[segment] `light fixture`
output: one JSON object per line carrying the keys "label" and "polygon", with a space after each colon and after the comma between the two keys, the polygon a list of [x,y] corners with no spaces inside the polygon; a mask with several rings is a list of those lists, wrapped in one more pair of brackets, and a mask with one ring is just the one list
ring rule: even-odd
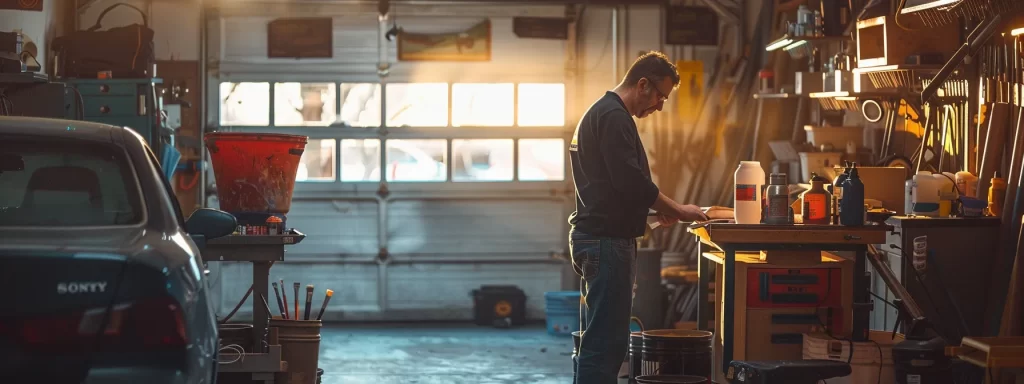
{"label": "light fixture", "polygon": [[774,51],[787,46],[793,43],[793,39],[790,39],[788,35],[784,35],[783,37],[773,42],[766,47],[766,51]]}
{"label": "light fixture", "polygon": [[800,40],[788,45],[784,48],[785,51],[789,51],[802,46],[806,44],[808,44],[808,40]]}
{"label": "light fixture", "polygon": [[1011,36],[1015,37],[1019,36],[1024,35],[1024,28],[1018,28],[1011,31]]}

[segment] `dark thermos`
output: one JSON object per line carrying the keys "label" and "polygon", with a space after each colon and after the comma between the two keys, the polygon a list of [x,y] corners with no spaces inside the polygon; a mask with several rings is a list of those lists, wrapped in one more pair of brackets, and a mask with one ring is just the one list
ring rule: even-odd
{"label": "dark thermos", "polygon": [[842,183],[842,199],[840,203],[840,224],[846,226],[863,226],[865,214],[864,207],[864,186],[859,177],[855,162],[850,170],[848,178]]}

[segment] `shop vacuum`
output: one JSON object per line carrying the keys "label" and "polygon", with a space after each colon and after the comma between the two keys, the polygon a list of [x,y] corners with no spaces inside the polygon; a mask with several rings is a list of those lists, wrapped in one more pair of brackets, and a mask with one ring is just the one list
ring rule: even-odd
{"label": "shop vacuum", "polygon": [[946,341],[935,335],[930,324],[917,304],[896,277],[887,263],[883,262],[873,246],[869,246],[868,260],[896,298],[894,303],[899,312],[897,327],[902,323],[904,327],[905,340],[892,346],[892,354],[896,383],[903,384],[927,383],[932,384],[954,384],[953,362],[945,353]]}

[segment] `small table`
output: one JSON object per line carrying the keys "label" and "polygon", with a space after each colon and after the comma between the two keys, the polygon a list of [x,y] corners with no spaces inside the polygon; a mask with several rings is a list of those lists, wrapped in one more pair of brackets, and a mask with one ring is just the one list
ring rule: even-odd
{"label": "small table", "polygon": [[[251,374],[251,380],[270,384],[274,382],[274,373],[287,371],[288,363],[282,360],[282,348],[277,343],[276,327],[267,333],[269,314],[264,306],[261,296],[269,301],[269,272],[273,263],[284,260],[285,246],[297,244],[305,238],[304,234],[296,230],[292,229],[282,235],[232,235],[207,241],[203,250],[204,261],[210,262],[223,261],[238,261],[251,262],[253,266],[253,345],[249,351],[238,357],[237,363],[223,364],[218,367],[218,372],[242,372]],[[268,335],[267,345],[264,349],[264,335]]]}
{"label": "small table", "polygon": [[[696,235],[698,242],[698,293],[700,298],[708,298],[711,269],[711,261],[703,257],[702,245],[713,246],[724,253],[723,269],[724,282],[715,288],[721,287],[724,298],[722,339],[724,343],[721,366],[723,373],[728,369],[733,357],[735,282],[735,263],[737,251],[803,250],[812,251],[851,251],[856,253],[853,287],[853,312],[852,341],[868,341],[868,335],[870,310],[872,305],[869,294],[870,284],[865,278],[867,245],[884,244],[890,227],[881,225],[858,226],[810,225],[799,224],[782,225],[717,223],[692,224],[687,231]],[[704,306],[697,306],[698,329],[705,330],[711,315]]]}

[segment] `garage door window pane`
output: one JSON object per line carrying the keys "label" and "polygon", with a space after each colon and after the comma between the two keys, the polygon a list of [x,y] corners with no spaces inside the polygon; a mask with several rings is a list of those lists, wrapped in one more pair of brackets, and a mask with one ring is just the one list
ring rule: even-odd
{"label": "garage door window pane", "polygon": [[275,93],[274,97],[275,111],[275,126],[326,126],[331,124],[335,121],[336,113],[336,85],[332,83],[275,83]]}
{"label": "garage door window pane", "polygon": [[564,158],[565,148],[563,139],[520,139],[519,144],[519,181],[560,181],[565,179],[565,169]]}
{"label": "garage door window pane", "polygon": [[448,178],[446,173],[447,165],[447,141],[442,139],[429,139],[425,140],[386,140],[387,152],[385,158],[385,164],[386,180],[391,181],[444,181]]}
{"label": "garage door window pane", "polygon": [[512,126],[514,122],[514,108],[515,104],[514,85],[510,84],[452,84],[452,126]]}
{"label": "garage door window pane", "polygon": [[301,158],[296,177],[296,181],[305,182],[328,181],[328,182],[336,180],[335,163],[336,143],[334,139],[309,139]]}
{"label": "garage door window pane", "polygon": [[220,83],[220,126],[266,126],[270,124],[269,117],[270,95],[269,83]]}
{"label": "garage door window pane", "polygon": [[550,83],[552,84],[519,84],[518,93],[518,126],[556,126],[560,127],[565,125],[565,84]]}
{"label": "garage door window pane", "polygon": [[513,166],[514,160],[514,144],[512,139],[488,139],[460,140],[452,141],[452,153],[454,160],[452,166],[452,180],[458,182],[465,181],[512,181],[514,172]]}
{"label": "garage door window pane", "polygon": [[381,120],[381,84],[363,83],[361,84],[341,84],[341,113],[339,117],[339,122],[349,126],[358,127],[379,127]]}
{"label": "garage door window pane", "polygon": [[442,127],[448,125],[448,85],[444,83],[399,83],[397,84],[387,84],[386,105],[386,125],[394,127],[403,126],[426,127]]}
{"label": "garage door window pane", "polygon": [[341,180],[344,182],[368,182],[380,180],[380,139],[345,139],[341,141],[340,155],[341,153]]}

